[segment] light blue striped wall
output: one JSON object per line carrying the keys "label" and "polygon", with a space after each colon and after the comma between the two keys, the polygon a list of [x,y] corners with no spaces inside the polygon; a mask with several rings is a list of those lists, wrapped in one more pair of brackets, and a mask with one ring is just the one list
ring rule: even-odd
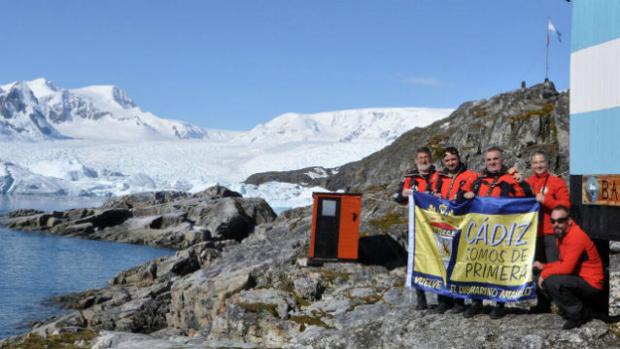
{"label": "light blue striped wall", "polygon": [[572,52],[595,45],[620,37],[620,0],[572,0],[572,19],[571,48]]}
{"label": "light blue striped wall", "polygon": [[571,175],[597,174],[620,174],[620,107],[615,108],[571,115],[570,122],[570,171]]}
{"label": "light blue striped wall", "polygon": [[[620,174],[620,105],[606,109],[570,115],[570,175],[599,174]],[[573,0],[571,48],[573,52],[620,38],[620,0]],[[597,98],[594,96],[571,96],[571,98]],[[593,66],[600,62],[587,62]],[[576,69],[588,69],[585,66]]]}

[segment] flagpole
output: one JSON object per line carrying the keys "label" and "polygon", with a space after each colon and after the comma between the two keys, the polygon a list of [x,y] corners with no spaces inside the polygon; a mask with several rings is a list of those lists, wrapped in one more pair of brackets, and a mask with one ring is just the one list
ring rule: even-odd
{"label": "flagpole", "polygon": [[545,81],[549,80],[548,79],[548,72],[549,68],[548,64],[549,48],[550,40],[549,33],[549,29],[550,17],[548,17],[548,20],[546,32],[546,50],[545,69]]}
{"label": "flagpole", "polygon": [[413,286],[413,277],[414,255],[415,233],[415,203],[413,185],[411,189],[409,194],[408,201],[408,238],[407,251],[408,249],[407,272],[405,285],[410,291]]}

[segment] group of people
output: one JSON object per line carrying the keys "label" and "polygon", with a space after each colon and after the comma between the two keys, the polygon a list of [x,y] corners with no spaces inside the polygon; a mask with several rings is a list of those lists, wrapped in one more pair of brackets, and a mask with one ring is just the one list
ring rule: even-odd
{"label": "group of people", "polygon": [[[490,147],[484,153],[484,169],[481,174],[468,169],[461,159],[458,150],[453,147],[446,147],[442,153],[443,169],[438,171],[434,167],[430,150],[424,147],[417,150],[415,156],[415,170],[406,174],[396,195],[396,201],[405,204],[411,190],[429,193],[445,199],[459,201],[472,199],[477,196],[484,197],[535,197],[541,207],[534,266],[537,288],[537,305],[529,311],[537,313],[551,312],[551,302],[555,303],[566,320],[563,329],[579,327],[590,319],[591,313],[584,303],[588,304],[602,297],[604,277],[602,261],[593,242],[570,217],[570,206],[569,191],[563,179],[550,173],[548,161],[544,152],[534,152],[530,159],[532,174],[526,179],[514,168],[507,168],[504,163],[503,150],[498,147]],[[442,314],[449,310],[453,313],[461,313],[466,319],[483,313],[482,299],[473,299],[470,305],[466,306],[463,299],[440,295],[434,311]],[[496,302],[489,315],[492,319],[502,318],[507,314],[503,302]],[[417,300],[416,310],[428,309],[425,292],[416,288]]]}

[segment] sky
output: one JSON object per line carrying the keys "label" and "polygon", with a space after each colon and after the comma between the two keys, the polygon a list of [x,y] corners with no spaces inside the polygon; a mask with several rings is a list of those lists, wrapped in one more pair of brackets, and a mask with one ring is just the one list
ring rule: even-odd
{"label": "sky", "polygon": [[571,3],[561,0],[445,0],[312,0],[192,0],[174,1],[152,0],[62,0],[0,0],[0,83],[44,77],[67,89],[100,84],[119,85],[144,110],[165,118],[184,120],[207,128],[248,130],[285,112],[309,113],[357,108],[410,107],[456,108],[463,102],[485,98],[519,87],[523,79],[530,85],[544,81],[547,20],[549,16],[562,35],[562,43],[553,38],[549,49],[550,77],[558,89],[567,89],[569,84],[570,32]]}

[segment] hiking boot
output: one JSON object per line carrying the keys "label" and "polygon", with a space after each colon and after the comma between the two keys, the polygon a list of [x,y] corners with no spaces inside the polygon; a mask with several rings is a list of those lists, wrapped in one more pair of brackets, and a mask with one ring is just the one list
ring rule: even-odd
{"label": "hiking boot", "polygon": [[503,318],[506,314],[504,303],[497,303],[490,313],[490,318],[495,320],[498,319]]}
{"label": "hiking boot", "polygon": [[422,291],[417,291],[416,293],[417,299],[417,303],[415,309],[416,310],[424,310],[428,308],[426,297],[424,292]]}
{"label": "hiking boot", "polygon": [[482,303],[482,301],[478,300],[473,300],[471,305],[463,312],[463,317],[466,318],[471,318],[478,314],[482,313],[483,308]]}
{"label": "hiking boot", "polygon": [[551,307],[538,304],[535,306],[530,308],[528,312],[531,314],[536,314],[551,313]]}
{"label": "hiking boot", "polygon": [[448,310],[452,307],[451,306],[448,302],[444,301],[440,301],[437,307],[433,309],[433,312],[439,314],[443,314]]}
{"label": "hiking boot", "polygon": [[460,301],[457,300],[452,308],[451,312],[455,314],[462,313],[464,312],[466,308],[463,301],[462,300]]}
{"label": "hiking boot", "polygon": [[584,319],[576,320],[572,320],[568,319],[564,324],[562,328],[565,330],[569,330],[575,328],[577,328],[581,326],[587,322],[588,321],[582,320]]}

